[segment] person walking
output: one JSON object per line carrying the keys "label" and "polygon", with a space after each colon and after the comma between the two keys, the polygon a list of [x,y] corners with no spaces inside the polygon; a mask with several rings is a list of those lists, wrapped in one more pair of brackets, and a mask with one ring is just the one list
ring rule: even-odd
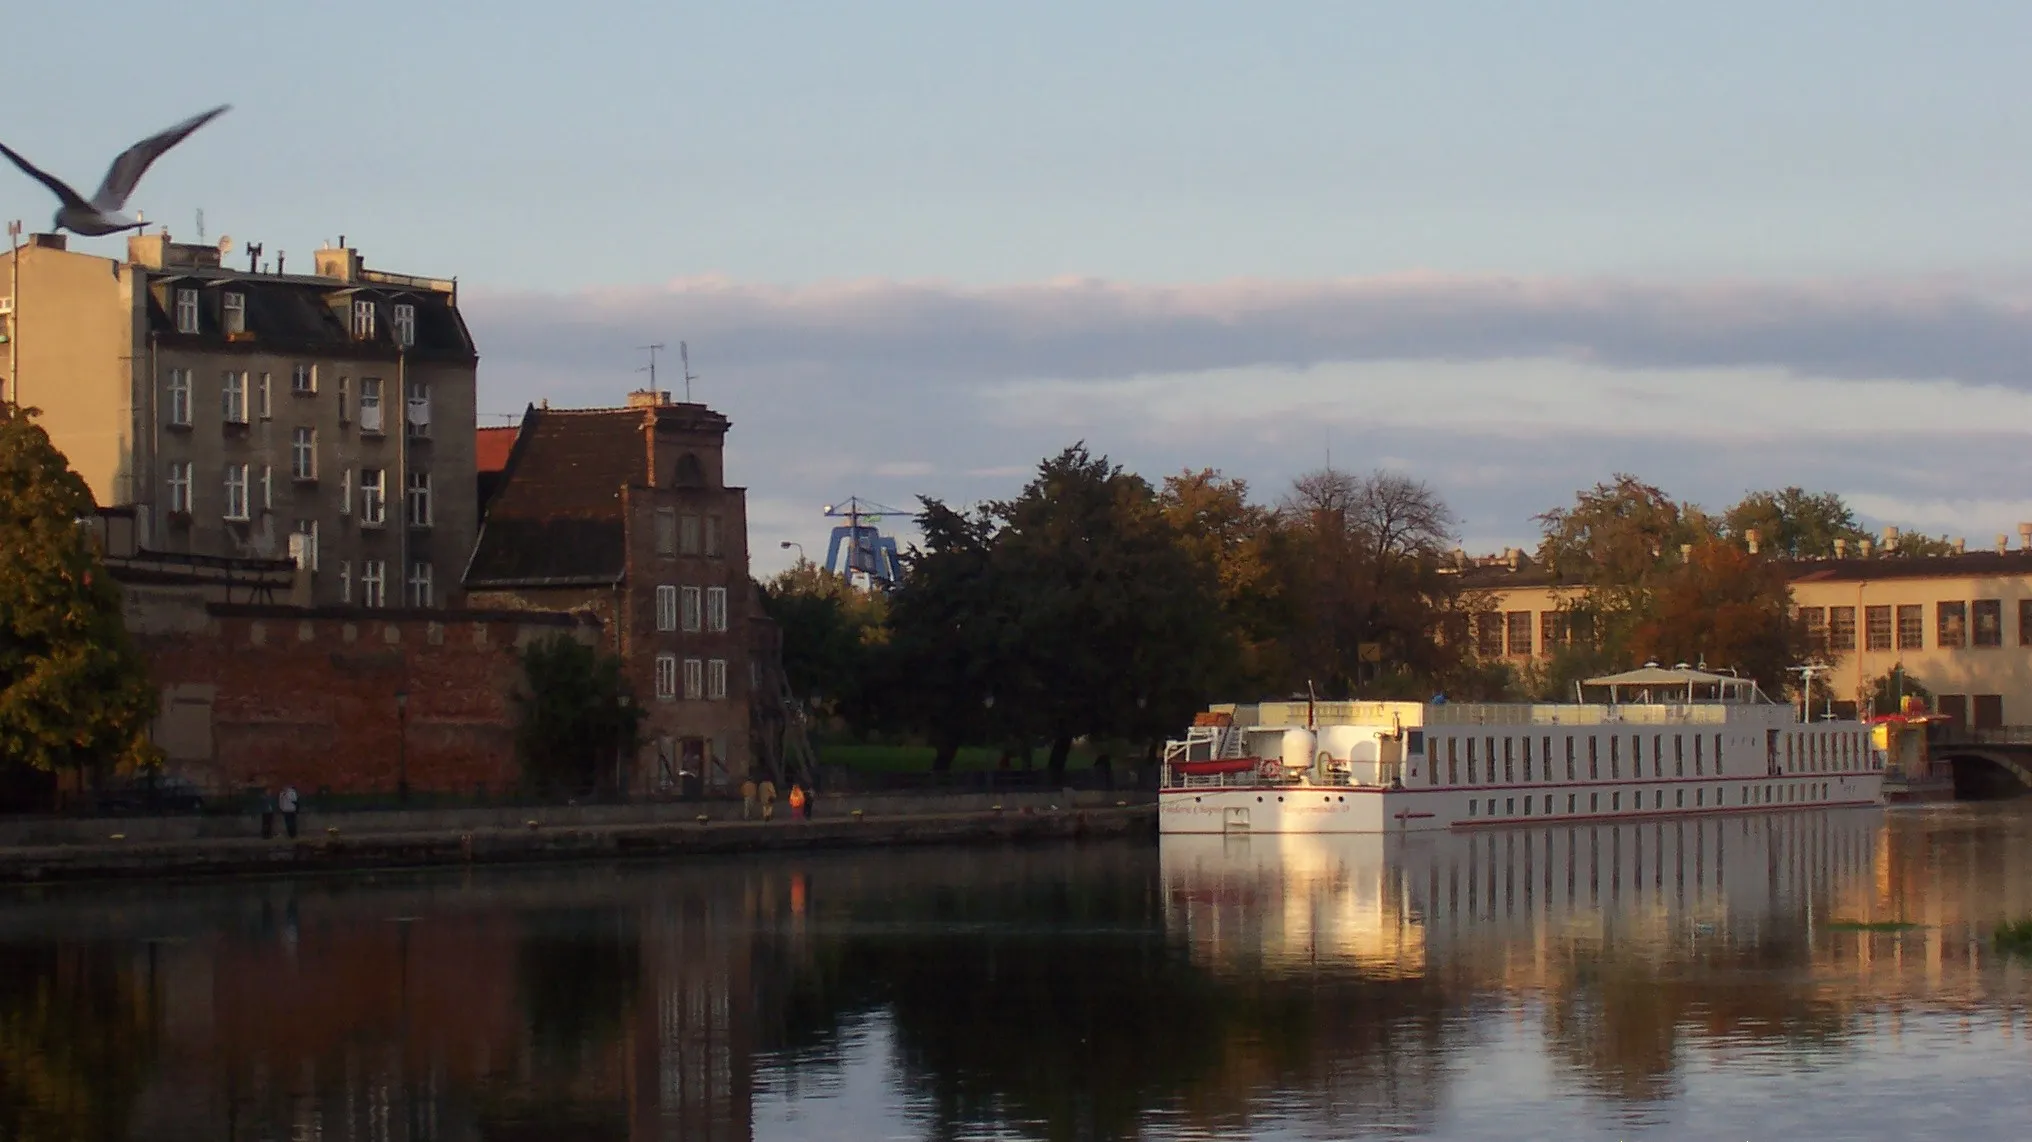
{"label": "person walking", "polygon": [[299,797],[293,785],[286,785],[280,795],[278,804],[283,817],[286,832],[289,838],[294,839],[298,836],[297,818]]}
{"label": "person walking", "polygon": [[801,785],[795,783],[791,786],[788,796],[792,819],[797,820],[805,820],[808,804],[807,796]]}
{"label": "person walking", "polygon": [[774,806],[776,799],[776,790],[773,782],[766,779],[759,784],[759,792],[762,820],[769,821],[773,819]]}
{"label": "person walking", "polygon": [[757,806],[758,790],[756,782],[750,777],[742,782],[740,789],[743,801],[743,820],[752,819]]}

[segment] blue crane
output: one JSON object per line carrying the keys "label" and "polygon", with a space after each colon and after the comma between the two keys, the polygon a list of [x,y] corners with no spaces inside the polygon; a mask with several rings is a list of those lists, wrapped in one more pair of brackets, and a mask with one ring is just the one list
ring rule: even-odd
{"label": "blue crane", "polygon": [[832,529],[825,568],[851,581],[855,572],[867,575],[873,584],[885,589],[894,587],[901,579],[899,554],[895,538],[882,535],[874,524],[884,516],[902,516],[910,514],[854,496],[841,503],[826,505],[823,514],[828,517],[845,518],[846,523]]}

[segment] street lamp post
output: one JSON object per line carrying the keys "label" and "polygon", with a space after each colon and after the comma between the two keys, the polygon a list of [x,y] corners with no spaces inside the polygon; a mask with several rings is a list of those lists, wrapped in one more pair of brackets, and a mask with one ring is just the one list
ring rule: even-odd
{"label": "street lamp post", "polygon": [[794,548],[798,551],[798,562],[801,564],[806,562],[806,556],[801,544],[795,541],[781,541],[779,544],[780,549],[787,550]]}
{"label": "street lamp post", "polygon": [[406,804],[409,797],[409,784],[407,780],[406,761],[406,711],[409,695],[406,689],[399,689],[394,694],[398,717],[398,800]]}

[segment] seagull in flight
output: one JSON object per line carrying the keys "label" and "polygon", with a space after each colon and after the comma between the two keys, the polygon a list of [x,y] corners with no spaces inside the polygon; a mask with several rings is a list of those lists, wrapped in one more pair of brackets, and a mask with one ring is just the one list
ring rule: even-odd
{"label": "seagull in flight", "polygon": [[62,181],[36,167],[4,144],[0,144],[0,152],[27,174],[46,185],[63,203],[54,217],[54,227],[86,236],[102,236],[147,225],[120,213],[141,177],[155,160],[200,127],[229,109],[230,105],[222,105],[185,120],[131,146],[114,160],[96,193],[88,201]]}

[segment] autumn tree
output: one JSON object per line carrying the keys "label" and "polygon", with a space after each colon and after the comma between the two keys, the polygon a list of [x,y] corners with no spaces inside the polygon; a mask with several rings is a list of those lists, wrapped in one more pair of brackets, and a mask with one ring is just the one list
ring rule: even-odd
{"label": "autumn tree", "polygon": [[1868,536],[1861,528],[1852,509],[1836,493],[1809,493],[1794,485],[1777,491],[1751,492],[1724,514],[1725,534],[1742,543],[1752,529],[1757,533],[1759,550],[1763,553],[1793,558],[1828,558],[1834,556],[1836,540],[1843,540],[1853,554]]}
{"label": "autumn tree", "polygon": [[885,592],[861,590],[830,570],[802,559],[761,586],[762,608],[781,630],[783,668],[794,692],[829,713],[859,719],[866,696],[864,688],[874,666],[873,657],[887,637],[888,597]]}
{"label": "autumn tree", "polygon": [[1289,673],[1278,628],[1279,584],[1271,556],[1279,535],[1275,512],[1250,501],[1247,481],[1226,477],[1212,468],[1166,476],[1157,496],[1158,506],[1174,533],[1179,546],[1214,574],[1222,609],[1228,617],[1238,648],[1228,683],[1240,692],[1260,692],[1271,680]]}
{"label": "autumn tree", "polygon": [[1648,608],[1635,625],[1629,645],[1632,659],[1669,663],[1702,663],[1712,668],[1728,667],[1756,681],[1770,694],[1782,694],[1790,683],[1789,669],[1800,660],[1804,641],[1793,612],[1788,580],[1780,567],[1724,540],[1707,540],[1695,546],[1687,558],[1654,577]]}
{"label": "autumn tree", "polygon": [[154,763],[158,759],[147,733],[157,702],[144,663],[124,628],[121,591],[105,570],[91,530],[80,525],[97,511],[90,491],[34,420],[35,411],[0,405],[0,633],[0,760],[48,772],[95,772]]}

